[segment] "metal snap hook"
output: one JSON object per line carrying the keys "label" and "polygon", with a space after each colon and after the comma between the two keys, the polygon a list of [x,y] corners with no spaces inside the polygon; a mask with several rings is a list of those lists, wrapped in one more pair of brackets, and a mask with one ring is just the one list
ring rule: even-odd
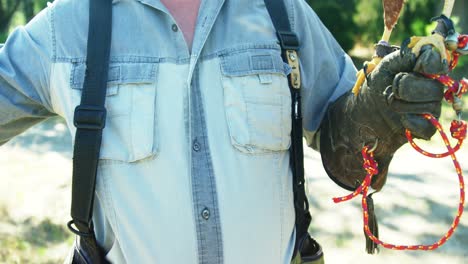
{"label": "metal snap hook", "polygon": [[[372,148],[367,151],[368,152],[370,153],[375,151],[377,149],[379,140],[378,139],[377,137],[375,140],[374,146],[373,144]],[[367,146],[364,142],[363,145],[363,149],[366,145]]]}

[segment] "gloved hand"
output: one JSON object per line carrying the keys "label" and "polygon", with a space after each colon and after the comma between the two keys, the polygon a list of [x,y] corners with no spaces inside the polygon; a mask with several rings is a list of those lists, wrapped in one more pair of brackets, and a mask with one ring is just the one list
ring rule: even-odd
{"label": "gloved hand", "polygon": [[330,106],[321,126],[320,150],[324,166],[329,176],[339,185],[349,190],[354,190],[361,182],[366,174],[362,166],[362,158],[360,152],[364,144],[372,146],[377,144],[374,156],[379,165],[379,174],[373,177],[372,187],[377,190],[381,189],[385,183],[388,167],[395,151],[407,142],[404,133],[407,127],[416,138],[429,139],[437,130],[420,114],[429,113],[436,117],[440,116],[444,87],[437,81],[425,77],[420,73],[437,74],[445,74],[449,71],[447,64],[442,61],[440,54],[428,45],[417,59],[413,53],[402,54],[398,51],[386,56],[372,73],[367,76],[366,82],[357,96],[347,93]]}
{"label": "gloved hand", "polygon": [[[440,115],[441,109],[441,103],[444,93],[444,86],[435,80],[429,79],[421,75],[421,73],[432,74],[448,74],[448,64],[441,61],[440,53],[436,51],[430,46],[426,46],[417,61],[412,53],[408,53],[401,56],[399,52],[395,52],[387,56],[382,62],[370,75],[367,80],[367,84],[363,88],[359,100],[363,103],[377,103],[382,104],[374,110],[379,112],[380,116],[387,121],[388,128],[398,134],[404,135],[404,128],[409,129],[416,137],[429,140],[436,131],[430,122],[420,115],[426,113],[434,115],[437,119]],[[382,130],[380,134],[386,134]]]}

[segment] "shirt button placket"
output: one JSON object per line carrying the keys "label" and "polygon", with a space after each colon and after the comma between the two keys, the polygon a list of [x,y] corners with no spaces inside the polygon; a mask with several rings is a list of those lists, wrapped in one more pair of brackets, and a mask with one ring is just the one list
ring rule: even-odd
{"label": "shirt button placket", "polygon": [[196,219],[196,224],[199,256],[198,263],[203,264],[212,264],[223,263],[222,236],[219,219],[219,213],[217,197],[216,183],[213,170],[212,160],[210,155],[203,106],[201,98],[201,93],[197,74],[194,74],[194,80],[192,81],[191,94],[191,131],[191,160],[192,193],[194,205],[194,211]]}

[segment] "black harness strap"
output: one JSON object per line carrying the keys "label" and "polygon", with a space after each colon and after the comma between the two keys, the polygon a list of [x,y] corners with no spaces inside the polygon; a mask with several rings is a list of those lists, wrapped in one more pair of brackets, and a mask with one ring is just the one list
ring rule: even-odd
{"label": "black harness strap", "polygon": [[[74,124],[77,128],[75,138],[73,162],[72,197],[71,214],[72,220],[69,224],[70,229],[79,236],[93,236],[92,216],[97,169],[102,136],[102,131],[105,125],[106,118],[105,99],[107,83],[111,42],[112,20],[112,0],[90,0],[89,13],[89,27],[87,47],[86,72],[80,105],[76,107],[74,115]],[[76,226],[77,230],[72,228],[72,224]]]}
{"label": "black harness strap", "polygon": [[303,140],[303,136],[300,89],[301,89],[299,65],[298,60],[299,40],[296,34],[292,31],[285,5],[283,0],[264,0],[272,21],[277,32],[277,36],[281,46],[283,60],[289,64],[292,68],[292,72],[289,79],[289,84],[292,101],[292,125],[291,136],[290,159],[290,165],[292,170],[295,214],[296,240],[293,259],[299,251],[303,257],[310,254],[315,249],[310,249],[309,243],[317,243],[311,239],[308,233],[308,229],[311,221],[311,216],[309,212],[309,206],[305,190]]}

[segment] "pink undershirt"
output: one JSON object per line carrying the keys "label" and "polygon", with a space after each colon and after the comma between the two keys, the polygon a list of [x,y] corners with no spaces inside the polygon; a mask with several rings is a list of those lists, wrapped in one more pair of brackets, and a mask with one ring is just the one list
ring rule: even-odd
{"label": "pink undershirt", "polygon": [[176,21],[179,27],[183,34],[189,48],[191,50],[192,43],[194,35],[195,27],[199,8],[201,0],[161,0]]}

